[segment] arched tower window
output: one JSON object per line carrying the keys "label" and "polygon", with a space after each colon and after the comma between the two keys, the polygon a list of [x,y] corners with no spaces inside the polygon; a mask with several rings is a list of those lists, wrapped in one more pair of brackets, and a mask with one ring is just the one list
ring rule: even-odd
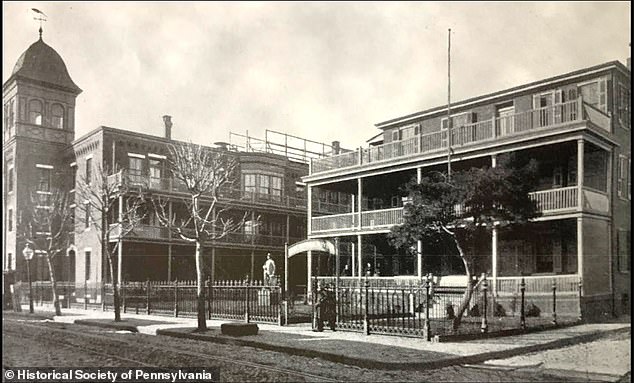
{"label": "arched tower window", "polygon": [[58,104],[54,104],[51,111],[52,117],[52,125],[54,128],[63,129],[64,127],[64,109],[62,105]]}
{"label": "arched tower window", "polygon": [[31,124],[42,125],[42,105],[41,101],[37,100],[31,100],[29,103],[29,121]]}

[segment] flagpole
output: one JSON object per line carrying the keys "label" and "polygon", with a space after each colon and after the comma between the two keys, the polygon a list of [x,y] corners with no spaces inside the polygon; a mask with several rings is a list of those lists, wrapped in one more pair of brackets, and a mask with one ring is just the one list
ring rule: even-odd
{"label": "flagpole", "polygon": [[448,180],[452,179],[451,178],[451,155],[452,151],[451,147],[452,143],[452,131],[451,108],[451,83],[450,78],[451,68],[450,64],[451,50],[451,30],[449,27],[448,32],[448,90],[447,113],[447,144],[448,148],[447,155],[447,170]]}

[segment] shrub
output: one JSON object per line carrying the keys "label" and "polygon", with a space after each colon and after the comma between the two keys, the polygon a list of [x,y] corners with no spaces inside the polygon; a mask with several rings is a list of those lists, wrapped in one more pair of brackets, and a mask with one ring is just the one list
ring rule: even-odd
{"label": "shrub", "polygon": [[449,303],[447,303],[446,306],[446,315],[447,319],[451,319],[450,320],[455,318],[455,312],[453,306],[453,304]]}
{"label": "shrub", "polygon": [[477,317],[481,316],[478,304],[476,304],[471,308],[469,310],[468,315],[472,317]]}
{"label": "shrub", "polygon": [[527,307],[526,316],[529,317],[539,317],[541,313],[541,310],[537,306],[532,303]]}
{"label": "shrub", "polygon": [[495,306],[494,312],[494,316],[499,317],[504,317],[506,316],[506,312],[504,308],[500,303],[496,303]]}

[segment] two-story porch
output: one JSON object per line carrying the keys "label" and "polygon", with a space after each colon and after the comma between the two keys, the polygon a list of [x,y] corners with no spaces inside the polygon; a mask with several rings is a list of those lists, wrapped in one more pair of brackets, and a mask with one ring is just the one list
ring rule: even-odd
{"label": "two-story porch", "polygon": [[[608,225],[610,213],[611,148],[586,127],[552,136],[535,136],[525,141],[506,142],[458,154],[454,153],[452,164],[454,171],[473,167],[494,166],[505,153],[513,152],[520,156],[537,159],[540,174],[539,181],[531,194],[542,215],[536,219],[531,233],[499,232],[497,228],[492,228],[492,235],[473,251],[479,253],[476,271],[488,273],[495,289],[498,280],[512,281],[522,276],[532,276],[535,280],[574,279],[587,282],[581,289],[589,291],[587,295],[604,294],[609,282],[609,264],[601,259],[610,257]],[[403,201],[408,198],[401,187],[412,179],[419,179],[428,171],[446,171],[446,157],[439,155],[428,157],[420,154],[415,161],[392,163],[371,169],[358,165],[339,175],[314,175],[315,182],[307,182],[310,187],[349,193],[351,202],[346,212],[335,214],[321,214],[309,211],[309,238],[340,238],[354,244],[355,252],[340,264],[353,265],[351,276],[363,275],[367,269],[382,276],[403,278],[408,276],[419,278],[431,272],[437,275],[453,275],[465,273],[460,260],[447,258],[445,249],[432,250],[419,243],[417,257],[390,248],[386,235],[392,227],[403,222]],[[367,252],[368,245],[375,250]],[[321,270],[330,269],[322,265]]]}

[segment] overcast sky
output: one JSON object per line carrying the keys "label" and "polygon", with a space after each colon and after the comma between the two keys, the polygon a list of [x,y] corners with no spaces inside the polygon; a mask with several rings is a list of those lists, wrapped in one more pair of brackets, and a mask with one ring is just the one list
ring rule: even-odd
{"label": "overcast sky", "polygon": [[19,55],[37,40],[38,25],[29,9],[38,8],[49,16],[44,26],[44,40],[62,56],[73,79],[84,92],[77,98],[76,137],[102,125],[157,135],[163,135],[161,115],[173,115],[174,138],[205,143],[229,140],[229,131],[263,137],[266,128],[328,143],[339,139],[346,148],[357,147],[378,132],[373,124],[447,103],[447,29],[452,27],[452,101],[463,99],[613,60],[625,61],[630,54],[630,2],[446,3],[435,2],[343,3],[214,3],[3,2],[3,82],[8,79]]}

